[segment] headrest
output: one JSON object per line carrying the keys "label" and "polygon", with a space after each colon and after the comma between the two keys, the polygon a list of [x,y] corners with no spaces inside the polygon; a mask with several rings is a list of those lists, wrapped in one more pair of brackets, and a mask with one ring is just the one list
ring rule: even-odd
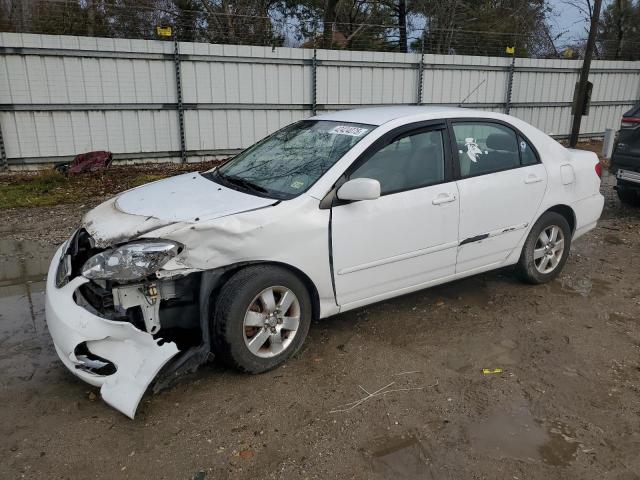
{"label": "headrest", "polygon": [[488,136],[486,140],[486,144],[487,148],[494,150],[499,150],[511,152],[517,152],[517,143],[514,136],[512,135],[500,133],[493,133]]}

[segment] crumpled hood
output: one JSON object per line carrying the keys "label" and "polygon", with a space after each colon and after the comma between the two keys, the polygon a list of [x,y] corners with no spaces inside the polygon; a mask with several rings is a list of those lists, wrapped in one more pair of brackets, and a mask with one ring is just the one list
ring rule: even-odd
{"label": "crumpled hood", "polygon": [[273,204],[275,200],[256,196],[240,192],[226,187],[205,178],[198,173],[188,173],[148,184],[124,193],[116,198],[116,207],[122,212],[146,217],[150,216],[169,222],[192,222],[201,220],[217,218]]}
{"label": "crumpled hood", "polygon": [[159,228],[176,223],[196,223],[257,209],[276,204],[277,200],[247,194],[231,189],[207,179],[198,173],[188,173],[151,183],[128,191],[100,205],[86,214],[83,220],[83,226],[92,236],[100,248],[130,240]]}

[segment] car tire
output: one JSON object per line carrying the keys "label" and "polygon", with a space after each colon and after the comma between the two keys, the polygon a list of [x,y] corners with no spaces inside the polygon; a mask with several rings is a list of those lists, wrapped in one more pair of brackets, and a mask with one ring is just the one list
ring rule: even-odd
{"label": "car tire", "polygon": [[555,212],[545,212],[533,226],[525,242],[516,270],[520,278],[527,283],[536,284],[547,283],[558,276],[567,260],[571,244],[571,229],[565,217]]}
{"label": "car tire", "polygon": [[618,186],[616,190],[619,198],[622,203],[632,206],[640,206],[640,192],[637,190],[624,187]]}
{"label": "car tire", "polygon": [[298,276],[284,268],[271,265],[258,265],[245,268],[237,272],[224,284],[219,293],[213,319],[213,350],[215,355],[228,365],[244,372],[255,374],[264,372],[278,367],[298,351],[307,336],[312,316],[312,305],[308,290]]}

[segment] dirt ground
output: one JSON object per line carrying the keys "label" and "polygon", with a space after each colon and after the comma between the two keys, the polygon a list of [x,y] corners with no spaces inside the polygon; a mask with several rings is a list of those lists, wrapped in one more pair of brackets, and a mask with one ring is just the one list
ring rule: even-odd
{"label": "dirt ground", "polygon": [[[544,286],[521,285],[509,270],[492,272],[356,310],[313,324],[304,349],[284,367],[258,377],[239,374],[213,362],[166,392],[145,397],[133,422],[103,403],[97,391],[72,376],[57,359],[44,322],[43,277],[54,246],[68,236],[88,206],[77,205],[0,211],[0,478],[147,478],[170,479],[278,478],[563,479],[640,479],[640,210],[622,207],[612,191],[613,178],[606,176],[602,188],[608,198],[600,227],[576,242],[561,278]],[[502,369],[502,373],[483,373],[483,369]]]}

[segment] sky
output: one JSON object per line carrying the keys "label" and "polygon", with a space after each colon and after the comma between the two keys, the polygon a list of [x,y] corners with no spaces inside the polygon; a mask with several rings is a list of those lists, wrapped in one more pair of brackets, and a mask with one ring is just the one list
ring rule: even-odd
{"label": "sky", "polygon": [[[555,33],[567,32],[566,36],[577,38],[583,38],[587,36],[588,23],[582,13],[575,7],[567,4],[566,0],[549,0],[554,12],[551,17],[550,21],[554,28]],[[602,10],[609,4],[611,0],[603,0]],[[573,0],[573,3],[581,3],[586,5],[587,0]]]}

